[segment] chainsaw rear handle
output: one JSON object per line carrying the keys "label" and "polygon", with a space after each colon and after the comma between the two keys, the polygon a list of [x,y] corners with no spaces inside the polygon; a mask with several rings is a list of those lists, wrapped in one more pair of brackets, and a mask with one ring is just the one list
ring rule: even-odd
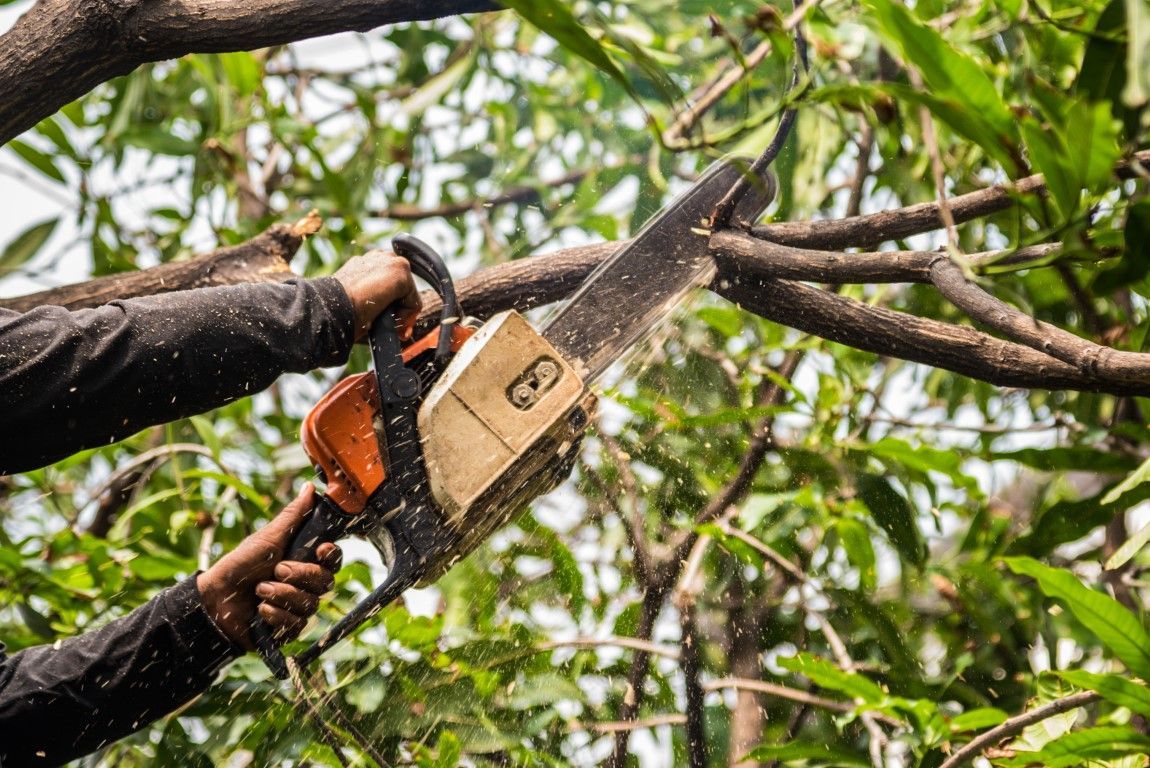
{"label": "chainsaw rear handle", "polygon": [[[345,513],[326,496],[321,496],[305,518],[303,525],[296,533],[287,551],[286,560],[308,563],[318,562],[316,551],[322,543],[338,541],[343,538],[356,517]],[[289,676],[286,661],[276,642],[273,632],[257,613],[249,627],[249,637],[268,668],[277,679],[285,679]]]}
{"label": "chainsaw rear handle", "polygon": [[[374,321],[370,334],[370,345],[379,381],[378,391],[384,403],[410,400],[418,396],[421,384],[418,375],[402,365],[400,334],[403,323],[401,308],[392,305]],[[377,522],[368,516],[389,510],[378,510],[370,501],[363,511],[357,514],[346,512],[327,496],[323,495],[306,517],[301,528],[294,536],[287,549],[286,559],[309,563],[317,561],[316,550],[322,543],[339,541],[355,528],[357,532],[370,532]],[[257,613],[252,622],[249,636],[265,664],[276,678],[282,680],[288,677],[286,659],[277,644],[271,630]],[[391,365],[392,376],[382,376],[381,361],[394,357],[399,360],[399,366]],[[395,475],[389,463],[383,486],[374,492],[372,496],[380,496]],[[380,456],[390,456],[383,444],[377,447]]]}

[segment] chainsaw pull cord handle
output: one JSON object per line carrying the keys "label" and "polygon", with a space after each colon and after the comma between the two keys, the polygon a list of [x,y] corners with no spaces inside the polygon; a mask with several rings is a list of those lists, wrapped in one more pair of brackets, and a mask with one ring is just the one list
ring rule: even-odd
{"label": "chainsaw pull cord handle", "polygon": [[[378,316],[372,325],[369,338],[381,402],[384,429],[391,451],[384,445],[379,445],[379,455],[387,458],[387,482],[372,495],[377,504],[356,515],[346,513],[326,496],[321,496],[288,547],[286,559],[302,562],[316,562],[316,548],[323,543],[337,541],[352,532],[369,533],[381,526],[382,521],[370,519],[371,514],[390,511],[403,502],[404,491],[419,493],[410,481],[413,471],[420,475],[414,485],[427,487],[426,472],[418,442],[415,401],[421,390],[420,378],[403,364],[401,337],[405,324],[400,307],[393,305]],[[461,314],[451,275],[441,257],[428,245],[414,236],[399,234],[393,240],[393,251],[411,264],[412,272],[430,284],[443,300],[436,363],[445,363],[451,352],[452,325],[458,322]],[[286,661],[269,626],[256,614],[249,630],[249,637],[265,664],[276,678],[283,680],[289,676]],[[378,605],[390,602],[418,579],[408,577],[415,570],[399,554],[399,530],[389,529],[397,554],[396,563],[389,571],[388,579],[373,595],[399,588],[397,593]],[[337,640],[364,620],[360,619],[332,641]],[[353,610],[340,625],[346,625],[358,612]]]}

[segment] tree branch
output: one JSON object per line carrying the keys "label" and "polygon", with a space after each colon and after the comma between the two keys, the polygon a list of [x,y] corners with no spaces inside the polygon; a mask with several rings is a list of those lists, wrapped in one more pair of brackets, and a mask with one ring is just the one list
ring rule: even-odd
{"label": "tree branch", "polygon": [[91,308],[118,299],[203,287],[241,283],[281,281],[296,276],[289,268],[289,263],[306,236],[318,231],[323,221],[313,212],[293,225],[276,224],[246,242],[183,261],[170,262],[147,269],[111,275],[18,297],[0,300],[0,308],[24,312],[41,305],[57,305],[72,309]]}
{"label": "tree branch", "polygon": [[[769,224],[753,227],[752,234],[756,237],[784,245],[801,246],[823,250],[835,250],[851,247],[874,247],[882,243],[944,228],[945,224],[939,203],[923,203],[877,213],[834,220],[818,220]],[[1010,208],[1020,197],[1045,191],[1045,178],[1039,174],[1023,178],[1009,185],[998,185],[948,199],[947,203],[956,225]],[[1119,178],[1132,178],[1137,173],[1134,166],[1150,164],[1150,149],[1134,153],[1130,161],[1119,165],[1115,171]]]}
{"label": "tree branch", "polygon": [[141,64],[176,58],[191,53],[212,53],[252,50],[340,32],[365,31],[388,24],[498,9],[490,0],[333,0],[319,3],[302,0],[251,0],[234,4],[217,0],[39,0],[0,40],[0,144],[5,143],[106,80],[129,73]]}
{"label": "tree branch", "polygon": [[980,735],[958,750],[939,766],[939,768],[956,768],[972,760],[989,747],[1008,737],[1016,735],[1031,725],[1073,709],[1098,701],[1101,697],[1096,692],[1088,691],[1073,694],[1008,719],[999,725]]}
{"label": "tree branch", "polygon": [[[763,693],[775,697],[839,713],[848,713],[855,711],[855,706],[849,702],[838,701],[822,697],[800,690],[769,682],[732,677],[705,682],[702,687],[707,691],[727,689],[748,690]],[[903,725],[898,721],[881,714],[877,719],[895,726]]]}
{"label": "tree branch", "polygon": [[938,255],[931,265],[931,279],[941,294],[972,318],[1029,347],[1071,365],[1087,376],[1098,377],[1112,382],[1134,386],[1144,385],[1150,378],[1150,355],[1114,349],[1091,342],[1053,325],[1033,318],[994,297],[966,278],[958,264],[945,255]]}
{"label": "tree branch", "polygon": [[863,350],[938,367],[1001,386],[1036,389],[1093,391],[1114,394],[1150,394],[1150,381],[1135,383],[1112,381],[1102,376],[1085,373],[1068,364],[1025,346],[997,339],[972,328],[944,323],[873,306],[795,282],[743,276],[730,283],[718,285],[720,294],[751,312],[802,331]]}
{"label": "tree branch", "polygon": [[[799,248],[757,239],[735,230],[712,234],[711,246],[718,256],[743,265],[752,265],[759,271],[779,279],[841,284],[910,283],[931,283],[931,264],[940,256],[937,251],[911,251],[847,252]],[[972,269],[978,271],[991,267],[1004,267],[1037,262],[1053,257],[1062,249],[1059,243],[1048,243],[1011,250],[983,252],[966,257]]]}

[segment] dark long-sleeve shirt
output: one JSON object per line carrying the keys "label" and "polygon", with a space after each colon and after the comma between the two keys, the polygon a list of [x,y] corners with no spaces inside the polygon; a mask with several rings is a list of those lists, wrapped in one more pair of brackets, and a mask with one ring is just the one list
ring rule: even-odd
{"label": "dark long-sleeve shirt", "polygon": [[[202,289],[114,302],[96,309],[72,311],[43,306],[23,314],[0,310],[0,475],[39,467],[79,450],[118,440],[148,426],[202,412],[265,388],[283,373],[345,362],[353,341],[354,315],[349,298],[336,280],[328,278]],[[205,613],[193,578],[158,595],[135,612],[96,631],[52,645],[26,649],[7,658],[0,644],[0,768],[59,765],[125,736],[182,705],[208,687],[221,667],[239,652],[218,631]]]}
{"label": "dark long-sleeve shirt", "polygon": [[0,474],[10,474],[42,466],[84,449],[114,442],[146,427],[208,410],[267,387],[284,372],[301,372],[346,361],[353,341],[354,312],[344,289],[334,278],[216,287],[112,302],[99,308],[73,311],[46,305],[22,314],[0,309]]}
{"label": "dark long-sleeve shirt", "polygon": [[210,621],[202,605],[193,577],[163,592],[127,616],[90,633],[54,644],[31,648],[6,657],[0,648],[0,767],[15,768],[30,766],[57,766],[116,741],[168,713],[206,689],[222,666],[241,653]]}

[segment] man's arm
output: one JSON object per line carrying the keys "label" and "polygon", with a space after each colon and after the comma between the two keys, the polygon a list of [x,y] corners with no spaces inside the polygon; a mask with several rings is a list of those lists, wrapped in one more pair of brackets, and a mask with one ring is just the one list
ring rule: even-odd
{"label": "man's arm", "polygon": [[334,277],[263,284],[215,287],[118,301],[93,309],[72,311],[47,305],[22,314],[0,310],[0,434],[0,475],[24,471],[59,460],[78,450],[114,442],[146,427],[208,410],[267,387],[283,372],[301,372],[346,361],[353,341],[382,310],[396,300],[415,310],[420,304],[405,260],[375,252],[349,261]]}
{"label": "man's arm", "polygon": [[309,485],[283,512],[208,570],[165,591],[134,612],[95,631],[56,644],[26,649],[5,660],[0,652],[0,767],[57,766],[100,748],[142,728],[206,690],[220,669],[250,646],[246,633],[256,610],[282,640],[297,635],[318,606],[320,596],[332,587],[332,572],[339,567],[339,549],[329,544],[319,549],[320,564],[280,562],[292,534],[312,505],[312,490]]}

